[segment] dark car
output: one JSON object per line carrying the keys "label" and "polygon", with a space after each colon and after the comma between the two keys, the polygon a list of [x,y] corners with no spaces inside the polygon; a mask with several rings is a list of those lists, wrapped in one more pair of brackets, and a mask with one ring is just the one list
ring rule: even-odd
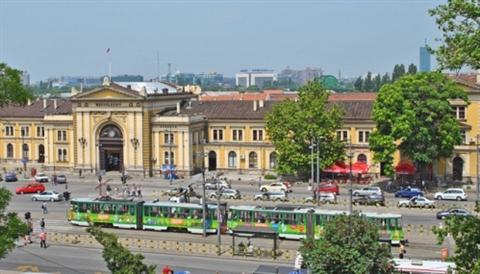
{"label": "dark car", "polygon": [[67,182],[67,177],[64,175],[58,175],[56,178],[56,183],[61,184],[66,184]]}
{"label": "dark car", "polygon": [[395,197],[398,198],[398,197],[403,198],[410,198],[418,196],[424,196],[424,194],[420,189],[416,188],[411,188],[409,187],[396,192],[395,193]]}
{"label": "dark car", "polygon": [[6,174],[5,172],[5,182],[14,182],[18,181],[18,179],[15,173],[11,172],[7,172]]}
{"label": "dark car", "polygon": [[378,205],[385,206],[385,199],[383,195],[373,194],[369,195],[359,196],[354,196],[353,199],[353,204],[360,205]]}
{"label": "dark car", "polygon": [[461,208],[450,208],[449,210],[443,211],[438,212],[436,216],[438,220],[439,219],[444,219],[449,217],[452,216],[471,217],[472,215],[470,212],[465,209]]}

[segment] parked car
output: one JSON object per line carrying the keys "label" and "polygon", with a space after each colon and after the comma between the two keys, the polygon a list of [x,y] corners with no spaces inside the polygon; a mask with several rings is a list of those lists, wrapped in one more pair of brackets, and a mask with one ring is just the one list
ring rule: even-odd
{"label": "parked car", "polygon": [[[221,198],[230,199],[241,199],[241,196],[240,191],[239,191],[235,189],[223,188],[218,192],[220,192],[220,196]],[[212,192],[208,194],[208,198],[213,199],[217,199],[217,192]]]}
{"label": "parked car", "polygon": [[334,204],[336,203],[336,194],[328,192],[320,192],[317,197],[311,196],[305,198],[304,201],[306,203],[317,203],[317,199],[318,199],[320,203],[327,204],[325,203]]}
{"label": "parked car", "polygon": [[282,191],[286,192],[289,190],[287,186],[283,183],[279,182],[274,182],[276,183],[272,183],[263,185],[260,186],[260,191],[265,192],[278,192]]}
{"label": "parked car", "polygon": [[186,197],[184,196],[173,196],[169,198],[169,202],[180,203],[186,203],[187,201]]}
{"label": "parked car", "polygon": [[283,191],[279,191],[281,192],[266,192],[259,194],[255,195],[254,200],[271,201],[288,201],[288,199],[285,192]]}
{"label": "parked car", "polygon": [[177,187],[172,189],[171,189],[167,191],[166,192],[165,194],[169,196],[177,196],[186,194],[188,191],[188,189],[183,187]]}
{"label": "parked car", "polygon": [[15,173],[11,172],[6,172],[4,178],[5,178],[5,182],[14,182],[18,181],[18,179]]}
{"label": "parked car", "polygon": [[224,180],[210,180],[212,181],[207,181],[205,184],[205,189],[210,190],[217,190],[218,186],[220,189],[225,188],[231,188],[229,184]]}
{"label": "parked car", "polygon": [[420,189],[416,188],[411,188],[409,187],[396,192],[395,193],[395,197],[398,198],[398,197],[403,198],[410,198],[418,196],[424,196],[424,194]]}
{"label": "parked car", "polygon": [[333,183],[321,183],[315,190],[316,193],[320,193],[324,192],[335,193],[333,194],[338,195],[340,194],[340,190],[338,185]]}
{"label": "parked car", "polygon": [[434,194],[434,198],[438,200],[455,200],[459,201],[463,200],[467,200],[467,196],[463,189],[459,188],[450,188],[443,192],[438,192]]}
{"label": "parked car", "polygon": [[48,176],[46,174],[42,173],[38,173],[34,176],[35,180],[35,181],[40,182],[48,182],[49,180]]}
{"label": "parked car", "polygon": [[368,196],[373,194],[382,195],[382,191],[380,187],[368,186],[370,187],[365,187],[353,191],[353,196]]}
{"label": "parked car", "polygon": [[435,202],[424,197],[418,196],[417,197],[413,197],[407,200],[399,200],[397,206],[400,207],[427,207],[434,208],[435,206]]}
{"label": "parked car", "polygon": [[65,184],[67,183],[67,179],[66,175],[58,175],[56,178],[56,182],[59,184]]}
{"label": "parked car", "polygon": [[16,194],[33,193],[40,193],[44,191],[45,191],[45,186],[42,184],[38,183],[34,182],[36,183],[30,183],[26,185],[19,187],[17,187],[15,192]]}
{"label": "parked car", "polygon": [[385,206],[385,199],[383,195],[375,193],[369,195],[355,196],[354,195],[352,202],[357,205],[376,205]]}
{"label": "parked car", "polygon": [[471,217],[472,215],[470,212],[465,209],[461,208],[451,208],[445,211],[441,211],[436,214],[437,219],[444,219],[451,216],[452,216]]}
{"label": "parked car", "polygon": [[32,195],[32,201],[50,201],[52,202],[56,201],[60,201],[63,199],[63,195],[55,191],[43,191],[43,192],[36,194]]}

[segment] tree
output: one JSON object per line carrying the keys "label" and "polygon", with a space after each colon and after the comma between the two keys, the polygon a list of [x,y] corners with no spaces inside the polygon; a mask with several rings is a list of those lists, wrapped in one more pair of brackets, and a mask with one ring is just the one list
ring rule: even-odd
{"label": "tree", "polygon": [[362,78],[363,77],[359,76],[354,83],[354,87],[356,91],[360,91],[362,90],[363,82]]}
{"label": "tree", "polygon": [[7,104],[14,103],[27,104],[28,100],[33,98],[32,92],[22,84],[21,77],[22,72],[16,69],[11,68],[4,63],[0,63],[0,106]]}
{"label": "tree", "polygon": [[152,265],[148,266],[143,263],[144,256],[140,254],[133,254],[118,242],[118,238],[115,234],[104,232],[98,227],[92,226],[87,228],[87,232],[89,233],[104,247],[102,255],[107,264],[107,268],[114,274],[127,274],[131,273],[148,274],[154,274],[156,266]]}
{"label": "tree", "polygon": [[350,216],[344,215],[336,217],[325,224],[322,236],[319,240],[311,239],[304,240],[300,249],[305,262],[312,271],[312,273],[321,274],[336,273],[340,274],[387,273],[393,273],[391,262],[391,254],[388,247],[379,243],[379,235],[376,225],[356,214]]}
{"label": "tree", "polygon": [[414,65],[413,63],[409,65],[408,70],[408,74],[415,74],[417,73],[417,69],[416,65]]}
{"label": "tree", "polygon": [[374,87],[374,82],[372,80],[372,73],[369,71],[367,74],[367,75],[364,80],[362,88],[363,91],[373,91]]}
{"label": "tree", "polygon": [[320,157],[320,168],[324,168],[337,160],[343,158],[343,143],[336,138],[336,130],[340,128],[342,121],[342,111],[338,106],[328,104],[328,98],[329,94],[325,89],[319,80],[314,80],[299,89],[299,93],[298,102],[290,101],[286,101],[279,103],[273,107],[266,117],[266,128],[269,138],[274,145],[278,154],[276,167],[279,173],[286,174],[307,175],[310,171],[310,162],[312,160],[309,147],[314,138],[319,139]]}
{"label": "tree", "polygon": [[15,246],[15,242],[18,238],[27,234],[27,225],[23,222],[18,217],[16,213],[8,213],[5,211],[11,199],[12,195],[10,191],[5,188],[0,188],[0,259],[6,256],[7,253],[12,250]]}
{"label": "tree", "polygon": [[376,92],[381,88],[382,84],[381,78],[380,74],[377,74],[373,79],[373,86],[374,86],[373,90]]}
{"label": "tree", "polygon": [[[480,218],[477,216],[467,217],[453,216],[445,220],[445,224],[443,228],[434,227],[433,231],[437,236],[438,244],[442,244],[449,235],[455,240],[455,255],[452,257],[456,265],[456,269],[460,274],[475,273],[480,273]],[[477,201],[475,209],[476,213],[480,213],[480,205]]]}
{"label": "tree", "polygon": [[439,158],[451,156],[455,145],[460,144],[462,139],[459,125],[451,110],[449,100],[462,100],[468,102],[465,92],[446,76],[438,72],[422,73],[404,76],[393,84],[388,84],[382,87],[373,108],[373,117],[376,123],[376,129],[370,136],[369,141],[370,147],[374,152],[374,160],[385,164],[387,174],[393,175],[393,154],[398,149],[414,162],[421,174],[425,174],[427,165]]}
{"label": "tree", "polygon": [[442,32],[441,45],[436,49],[429,49],[436,55],[440,68],[445,69],[460,70],[464,65],[469,66],[475,69],[480,69],[480,23],[479,19],[480,9],[480,2],[477,0],[449,0],[446,4],[442,4],[429,11],[430,15],[435,17],[437,26]]}
{"label": "tree", "polygon": [[382,81],[381,86],[382,86],[391,82],[391,81],[390,77],[388,73],[385,73],[382,77],[381,83]]}
{"label": "tree", "polygon": [[398,65],[398,64],[394,66],[394,69],[392,75],[392,82],[394,82],[400,78],[404,75],[405,75],[405,68],[403,64]]}

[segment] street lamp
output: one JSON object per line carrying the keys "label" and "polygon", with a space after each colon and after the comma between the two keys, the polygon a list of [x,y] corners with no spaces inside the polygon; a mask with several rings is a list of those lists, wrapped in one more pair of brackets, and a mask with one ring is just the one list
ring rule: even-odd
{"label": "street lamp", "polygon": [[85,158],[84,160],[85,154],[85,147],[87,142],[85,138],[84,137],[80,137],[78,140],[78,141],[82,148],[82,166],[79,171],[79,175],[81,178],[82,174],[82,169],[84,168],[85,164]]}
{"label": "street lamp", "polygon": [[352,196],[353,192],[352,181],[352,160],[353,156],[352,145],[350,141],[349,143],[349,150],[347,154],[347,156],[349,159],[349,182],[350,180],[349,187],[349,209],[350,217],[352,214]]}
{"label": "street lamp", "polygon": [[136,169],[136,154],[137,154],[136,152],[139,145],[139,140],[135,137],[133,138],[130,139],[130,140],[133,146],[135,152],[134,157],[134,169]]}
{"label": "street lamp", "polygon": [[203,237],[207,237],[206,230],[206,212],[207,208],[206,203],[206,195],[205,182],[206,184],[205,175],[205,162],[204,158],[208,155],[206,153],[202,152],[197,152],[196,155],[202,157],[202,165],[201,169],[202,173],[202,233]]}
{"label": "street lamp", "polygon": [[217,177],[217,191],[216,189],[217,195],[216,194],[217,198],[217,231],[217,255],[220,255],[221,253],[221,225],[223,222],[223,218],[220,206],[221,193],[220,186],[220,181]]}

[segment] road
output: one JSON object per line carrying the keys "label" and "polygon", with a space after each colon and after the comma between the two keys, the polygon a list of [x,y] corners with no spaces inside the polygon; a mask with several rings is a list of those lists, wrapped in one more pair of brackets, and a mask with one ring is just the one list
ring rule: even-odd
{"label": "road", "polygon": [[[57,246],[50,246],[46,249],[41,249],[36,245],[27,245],[29,246],[17,248],[4,259],[0,261],[0,274],[4,270],[10,270],[40,272],[68,274],[74,274],[87,273],[92,274],[109,273],[101,253],[100,249]],[[143,263],[157,266],[157,273],[161,273],[161,269],[168,264],[174,271],[189,271],[193,274],[210,274],[215,273],[230,274],[251,273],[261,264],[274,265],[271,263],[263,263],[250,260],[249,261],[243,260],[206,257],[182,256],[153,253],[142,253],[146,258]],[[290,266],[280,264],[276,263],[277,266]]]}

